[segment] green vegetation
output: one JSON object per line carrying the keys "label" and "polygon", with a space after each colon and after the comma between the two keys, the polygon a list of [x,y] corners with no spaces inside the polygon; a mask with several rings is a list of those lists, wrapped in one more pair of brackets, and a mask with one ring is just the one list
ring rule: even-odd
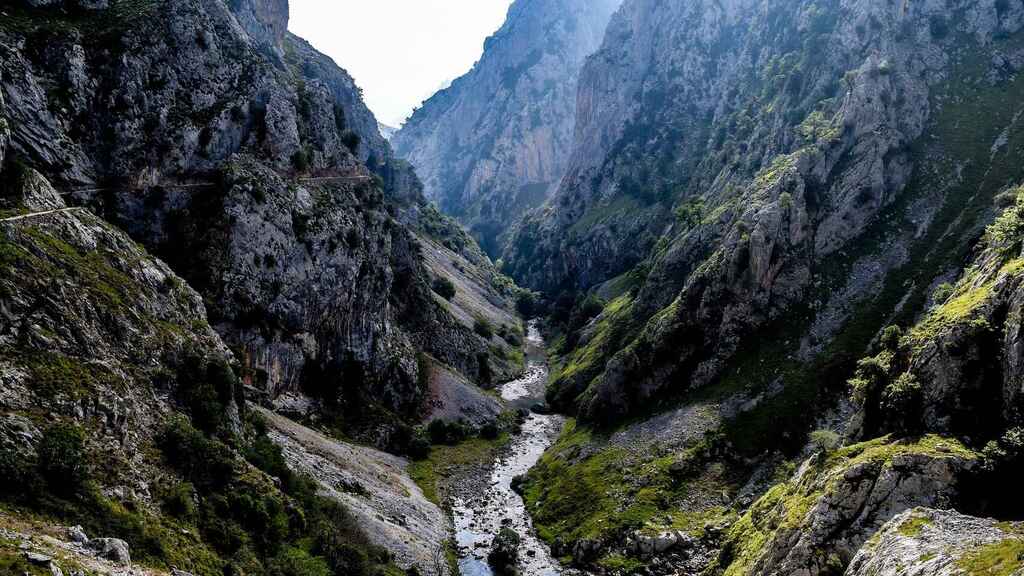
{"label": "green vegetation", "polygon": [[475,333],[485,339],[490,340],[494,335],[494,330],[492,325],[487,319],[480,317],[476,317],[474,320],[474,324],[473,328]]}
{"label": "green vegetation", "polygon": [[104,366],[96,364],[86,364],[77,359],[54,352],[41,352],[25,358],[30,373],[29,386],[34,393],[45,399],[51,400],[61,397],[80,399],[101,387],[121,389],[120,380]]}
{"label": "green vegetation", "polygon": [[556,406],[569,406],[584,392],[594,378],[601,372],[613,349],[623,341],[633,301],[631,295],[625,294],[606,305],[592,330],[590,338],[574,348],[562,358],[551,374],[551,381],[547,393],[549,402]]}
{"label": "green vegetation", "polygon": [[445,483],[456,475],[460,469],[492,461],[500,449],[508,443],[510,436],[506,433],[500,433],[495,439],[472,438],[453,445],[436,445],[431,448],[429,454],[426,458],[412,463],[408,470],[411,477],[423,492],[426,498],[437,505],[441,505],[445,490]]}
{"label": "green vegetation", "polygon": [[972,551],[956,561],[956,566],[962,570],[968,576],[1010,576],[1018,571],[1024,564],[1024,540],[1016,537],[1010,537],[996,543],[985,545]]}
{"label": "green vegetation", "polygon": [[[649,454],[643,457],[631,456],[624,447],[602,446],[602,439],[570,420],[557,441],[528,474],[523,498],[533,514],[533,521],[540,537],[549,543],[560,541],[567,545],[580,540],[602,541],[622,536],[635,529],[653,533],[668,529],[685,531],[699,538],[707,525],[729,517],[729,511],[715,504],[693,510],[693,500],[720,501],[722,491],[730,490],[729,478],[722,465],[698,464],[689,467],[696,472],[679,477],[677,462],[702,452],[704,446],[693,447],[684,454]],[[595,559],[616,564],[619,558]]]}
{"label": "green vegetation", "polygon": [[432,286],[434,292],[450,302],[456,295],[456,288],[453,282],[448,278],[439,276],[434,279]]}
{"label": "green vegetation", "polygon": [[901,535],[913,538],[917,538],[921,534],[925,527],[931,525],[932,523],[931,519],[923,516],[917,516],[915,515],[905,521],[898,527],[898,531]]}
{"label": "green vegetation", "polygon": [[42,33],[59,34],[81,34],[85,42],[98,44],[105,47],[112,46],[127,31],[144,23],[158,11],[159,0],[111,0],[109,10],[95,10],[67,9],[62,6],[53,8],[31,8],[18,5],[4,6],[5,16],[0,22],[0,28],[24,34]]}
{"label": "green vegetation", "polygon": [[807,521],[808,513],[823,496],[833,491],[849,469],[862,464],[871,463],[889,467],[897,456],[908,454],[923,454],[937,459],[952,458],[978,459],[978,454],[968,449],[956,440],[933,435],[928,435],[916,439],[894,440],[890,435],[837,450],[817,467],[796,479],[776,485],[758,500],[727,532],[722,553],[717,561],[717,570],[725,576],[742,576],[748,573],[773,539],[790,531],[801,529]]}

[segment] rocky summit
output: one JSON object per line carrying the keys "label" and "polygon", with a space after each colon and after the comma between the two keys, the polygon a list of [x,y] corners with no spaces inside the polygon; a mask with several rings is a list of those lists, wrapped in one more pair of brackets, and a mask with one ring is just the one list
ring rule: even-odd
{"label": "rocky summit", "polygon": [[[378,122],[379,77],[354,77],[341,66],[367,55],[309,43],[292,32],[288,0],[11,0],[0,7],[0,573],[21,576],[670,576],[1018,576],[1024,573],[1024,344],[1024,5],[1018,0],[875,1],[861,0],[514,0],[499,30],[478,30],[483,52],[469,71],[422,103],[399,129]],[[433,49],[345,6],[302,6],[388,38],[373,58],[410,42],[418,59]],[[417,27],[476,26],[468,16],[437,13],[418,17]],[[407,85],[409,70],[394,69],[390,87]]]}

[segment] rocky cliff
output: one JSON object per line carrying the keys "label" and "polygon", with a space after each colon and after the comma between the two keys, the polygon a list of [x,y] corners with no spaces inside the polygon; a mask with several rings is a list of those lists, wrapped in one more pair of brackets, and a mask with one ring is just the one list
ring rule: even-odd
{"label": "rocky cliff", "polygon": [[[530,476],[525,493],[543,535],[579,564],[611,570],[639,562],[653,570],[698,570],[719,549],[720,570],[729,574],[840,573],[867,539],[891,516],[913,505],[937,505],[916,499],[923,494],[949,494],[946,504],[972,514],[997,514],[974,484],[987,466],[977,463],[938,474],[930,462],[877,459],[871,471],[822,460],[810,475],[793,476],[785,461],[802,462],[812,451],[807,434],[816,428],[840,429],[852,417],[849,443],[882,442],[933,432],[977,456],[990,441],[995,452],[1014,453],[1017,403],[1012,384],[1016,278],[1011,259],[974,253],[994,232],[984,230],[1014,199],[1022,175],[1019,113],[1022,8],[1012,3],[724,2],[685,4],[628,0],[611,20],[603,48],[589,59],[581,75],[575,151],[562,185],[548,203],[517,226],[506,254],[506,269],[522,282],[547,292],[554,328],[564,336],[548,399],[580,418]],[[883,384],[861,389],[871,398],[865,409],[847,400],[846,380],[856,376],[864,354],[901,337],[883,329],[893,323],[927,338],[894,355]],[[903,487],[944,475],[951,482],[896,497],[870,491],[891,481]],[[771,493],[780,475],[805,487]],[[826,431],[814,440],[834,445]],[[653,558],[637,553],[662,548]]]}
{"label": "rocky cliff", "polygon": [[[896,269],[917,276],[914,293],[920,295],[941,272],[957,264],[956,256],[939,254],[920,238],[945,238],[962,251],[978,228],[975,217],[989,208],[989,199],[1017,177],[1015,140],[1017,107],[1000,96],[1020,89],[1014,73],[1021,15],[1017,7],[970,3],[956,9],[965,16],[954,24],[930,5],[880,7],[848,2],[802,4],[797,18],[781,20],[782,6],[760,2],[688,6],[629,2],[613,17],[603,49],[589,59],[581,78],[578,138],[574,159],[560,189],[543,210],[523,223],[506,259],[510,271],[522,281],[554,294],[598,288],[598,294],[631,294],[619,336],[597,356],[611,359],[567,374],[556,390],[592,415],[626,412],[651,398],[718,381],[752,334],[785,323],[806,359],[828,346],[858,304],[894,307],[875,298]],[[980,122],[969,121],[990,103],[999,111]],[[896,249],[883,254],[872,242],[881,235]],[[949,215],[966,209],[969,219],[953,220]],[[959,162],[970,170],[950,170]]]}
{"label": "rocky cliff", "polygon": [[457,321],[432,294],[433,273],[427,269],[416,234],[431,236],[470,257],[487,280],[479,287],[500,308],[510,309],[514,288],[499,277],[463,232],[428,208],[410,166],[395,159],[350,75],[287,30],[287,2],[196,0],[114,2],[95,11],[15,5],[0,27],[0,89],[6,101],[12,155],[49,177],[75,203],[89,205],[159,255],[203,294],[214,324],[246,367],[248,384],[271,400],[285,394],[310,394],[333,413],[365,416],[371,425],[383,411],[413,422],[423,416],[425,392],[418,353],[428,353],[477,383],[508,375],[517,369],[504,353],[512,348],[475,334],[472,322]]}
{"label": "rocky cliff", "polygon": [[544,201],[563,174],[571,149],[576,106],[577,79],[585,57],[599,47],[607,22],[621,0],[582,1],[578,0],[517,0],[511,6],[504,26],[485,42],[484,53],[471,71],[424,102],[391,140],[399,156],[410,161],[423,181],[426,196],[466,225],[488,253],[498,255],[508,225]]}

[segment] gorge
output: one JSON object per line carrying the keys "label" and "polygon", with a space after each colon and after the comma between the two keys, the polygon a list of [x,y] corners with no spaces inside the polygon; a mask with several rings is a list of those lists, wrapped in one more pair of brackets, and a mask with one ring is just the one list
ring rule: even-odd
{"label": "gorge", "polygon": [[1024,468],[1024,125],[1024,2],[1007,0],[515,0],[472,69],[426,100],[398,130],[381,125],[339,53],[328,56],[289,30],[289,0],[11,0],[0,7],[0,574],[40,576],[553,576],[777,576],[1024,575],[1024,509],[1016,482]]}

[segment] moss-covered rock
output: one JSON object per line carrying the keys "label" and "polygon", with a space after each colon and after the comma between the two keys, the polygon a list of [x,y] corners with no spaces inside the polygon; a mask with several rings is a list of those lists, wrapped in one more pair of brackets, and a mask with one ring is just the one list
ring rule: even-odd
{"label": "moss-covered rock", "polygon": [[979,467],[979,456],[955,440],[936,436],[925,436],[917,439],[902,440],[886,437],[840,449],[824,461],[808,460],[790,481],[775,486],[757,501],[726,533],[724,549],[711,573],[735,576],[797,574],[812,576],[841,573],[860,547],[890,519],[904,511],[917,506],[949,507],[956,502],[967,475]]}
{"label": "moss-covered rock", "polygon": [[1024,566],[1024,529],[1017,523],[998,523],[993,520],[965,516],[954,511],[916,508],[894,517],[857,553],[845,574],[852,576],[894,576],[906,574],[925,576],[1008,576],[1019,573]]}

